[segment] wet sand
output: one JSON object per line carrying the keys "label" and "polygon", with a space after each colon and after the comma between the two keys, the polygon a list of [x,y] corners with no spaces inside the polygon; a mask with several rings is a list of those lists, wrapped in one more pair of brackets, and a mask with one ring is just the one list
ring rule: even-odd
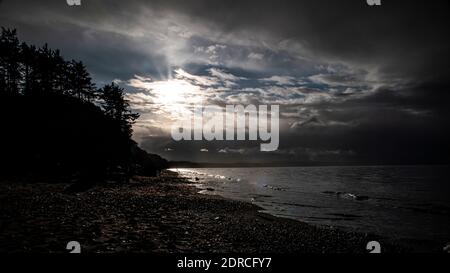
{"label": "wet sand", "polygon": [[406,252],[405,248],[374,235],[347,232],[327,227],[317,227],[298,221],[276,217],[260,212],[261,208],[249,203],[235,201],[216,196],[199,194],[197,189],[186,180],[170,172],[166,172],[159,178],[135,177],[128,183],[105,183],[80,192],[71,191],[70,183],[31,183],[3,180],[0,184],[0,252],[67,253],[66,244],[70,241],[80,242],[83,253],[269,253],[279,254],[316,253],[367,253],[366,245],[369,241],[376,240],[381,242],[383,252]]}

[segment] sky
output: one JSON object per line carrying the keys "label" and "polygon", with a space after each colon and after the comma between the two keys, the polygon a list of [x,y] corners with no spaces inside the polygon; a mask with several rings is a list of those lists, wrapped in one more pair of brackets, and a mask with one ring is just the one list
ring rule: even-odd
{"label": "sky", "polygon": [[[81,0],[81,6],[68,6],[65,0],[41,1],[1,0],[0,5],[0,25],[17,29],[21,40],[38,45],[48,43],[51,48],[59,48],[66,59],[75,59],[84,61],[98,86],[114,82],[125,88],[131,107],[141,115],[134,126],[134,139],[147,151],[159,154],[171,160],[184,160],[200,162],[337,162],[390,164],[449,163],[449,42],[447,26],[449,22],[449,0],[421,1],[383,0],[381,6],[368,6],[365,0],[326,1],[322,0],[282,1],[151,0],[147,1],[129,0]],[[196,104],[225,106],[231,104],[280,105],[280,143],[278,151],[262,152],[257,141],[173,141],[170,134],[170,126]]]}

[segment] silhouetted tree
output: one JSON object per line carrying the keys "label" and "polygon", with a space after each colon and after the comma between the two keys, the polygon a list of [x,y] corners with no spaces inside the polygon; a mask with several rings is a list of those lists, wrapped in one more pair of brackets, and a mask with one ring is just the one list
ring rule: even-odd
{"label": "silhouetted tree", "polygon": [[19,42],[16,30],[7,29],[2,27],[2,33],[0,39],[0,88],[5,92],[11,94],[19,94],[20,69],[19,71],[20,51]]}
{"label": "silhouetted tree", "polygon": [[85,66],[81,61],[79,62],[73,60],[69,62],[67,68],[66,66],[67,72],[68,82],[69,86],[68,87],[71,91],[72,95],[73,95],[80,99],[88,101],[93,101],[94,98],[96,98],[96,90],[95,86],[92,82],[92,80]]}
{"label": "silhouetted tree", "polygon": [[21,87],[23,95],[31,95],[34,86],[36,86],[35,67],[35,60],[37,55],[37,51],[35,46],[29,46],[25,43],[21,43],[21,56],[20,61],[22,64],[22,82]]}
{"label": "silhouetted tree", "polygon": [[60,94],[69,94],[66,90],[68,78],[68,64],[60,54],[60,50],[55,50],[53,53],[53,63],[54,67],[53,71],[54,73],[53,78],[54,84],[54,91],[55,91]]}
{"label": "silhouetted tree", "polygon": [[132,133],[132,125],[139,116],[139,114],[130,111],[128,101],[124,97],[124,89],[113,83],[110,84],[105,86],[99,90],[100,96],[102,100],[102,106],[106,115],[110,117],[118,123],[123,133],[130,137]]}

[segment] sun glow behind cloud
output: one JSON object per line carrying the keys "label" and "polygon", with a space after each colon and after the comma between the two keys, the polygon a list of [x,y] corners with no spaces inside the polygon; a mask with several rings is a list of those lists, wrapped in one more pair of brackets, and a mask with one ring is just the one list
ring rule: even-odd
{"label": "sun glow behind cloud", "polygon": [[173,106],[177,106],[189,104],[201,103],[202,99],[201,91],[199,87],[192,84],[185,80],[181,79],[172,79],[164,81],[157,81],[150,84],[150,90],[154,96],[154,102],[163,106],[172,108]]}
{"label": "sun glow behind cloud", "polygon": [[141,117],[137,124],[137,127],[147,127],[149,126],[158,128],[166,132],[170,130],[170,125],[189,114],[194,105],[204,104],[205,96],[205,91],[202,87],[202,83],[198,83],[190,74],[180,69],[175,71],[175,77],[156,81],[149,77],[144,77],[136,75],[126,83],[128,85],[140,91],[140,92],[127,95],[127,99],[132,103],[134,109],[141,112]]}

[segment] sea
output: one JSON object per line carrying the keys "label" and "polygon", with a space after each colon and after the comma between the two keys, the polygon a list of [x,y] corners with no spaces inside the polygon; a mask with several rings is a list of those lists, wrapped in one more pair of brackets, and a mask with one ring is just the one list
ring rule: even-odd
{"label": "sea", "polygon": [[418,252],[427,252],[441,246],[445,247],[450,241],[450,191],[449,166],[322,166],[316,167],[218,168],[188,168],[172,169],[188,179],[197,187],[200,193],[218,195],[228,198],[254,203],[262,208],[263,212],[277,216],[295,219],[315,225],[373,234],[396,241]]}

